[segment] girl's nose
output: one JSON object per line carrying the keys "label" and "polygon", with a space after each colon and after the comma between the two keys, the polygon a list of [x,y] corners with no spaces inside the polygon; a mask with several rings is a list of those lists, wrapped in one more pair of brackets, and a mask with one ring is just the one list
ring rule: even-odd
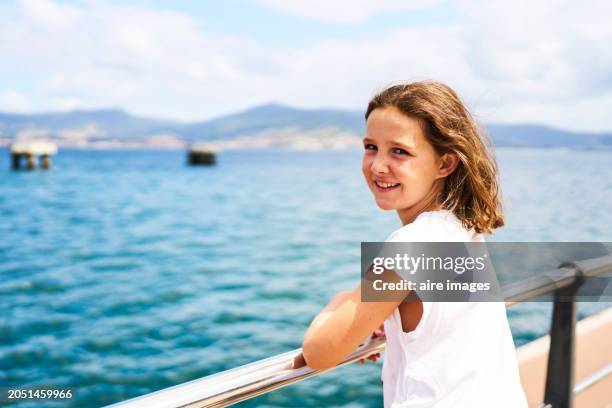
{"label": "girl's nose", "polygon": [[373,174],[385,174],[389,172],[389,168],[382,154],[376,154],[376,155],[371,165],[371,170]]}

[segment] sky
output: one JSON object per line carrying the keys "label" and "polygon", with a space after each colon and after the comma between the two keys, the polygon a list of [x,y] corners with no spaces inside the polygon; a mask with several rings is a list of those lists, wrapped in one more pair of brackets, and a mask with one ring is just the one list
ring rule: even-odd
{"label": "sky", "polygon": [[106,108],[119,108],[138,115],[197,122],[267,103],[280,103],[301,108],[337,108],[363,111],[372,95],[392,82],[433,79],[448,83],[461,95],[478,118],[487,123],[536,123],[577,131],[612,132],[612,23],[612,3],[596,0],[580,3],[573,1],[441,0],[236,0],[224,1],[180,0],[4,0],[0,2],[0,111],[24,113]]}

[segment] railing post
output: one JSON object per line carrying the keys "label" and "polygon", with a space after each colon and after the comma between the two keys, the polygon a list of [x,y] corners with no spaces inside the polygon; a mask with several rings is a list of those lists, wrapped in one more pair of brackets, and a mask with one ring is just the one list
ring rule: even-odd
{"label": "railing post", "polygon": [[577,306],[575,300],[576,293],[582,282],[581,274],[577,271],[578,275],[575,283],[567,287],[555,291],[555,297],[550,334],[550,346],[548,359],[546,385],[544,401],[554,408],[573,408],[573,400],[574,364],[576,311]]}

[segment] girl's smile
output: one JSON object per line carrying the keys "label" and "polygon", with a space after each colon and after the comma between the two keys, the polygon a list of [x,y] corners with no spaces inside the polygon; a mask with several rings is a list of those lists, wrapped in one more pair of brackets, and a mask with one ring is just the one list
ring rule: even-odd
{"label": "girl's smile", "polygon": [[374,180],[374,183],[378,190],[378,191],[383,192],[388,192],[396,189],[400,187],[400,183],[396,183],[386,182],[378,180]]}

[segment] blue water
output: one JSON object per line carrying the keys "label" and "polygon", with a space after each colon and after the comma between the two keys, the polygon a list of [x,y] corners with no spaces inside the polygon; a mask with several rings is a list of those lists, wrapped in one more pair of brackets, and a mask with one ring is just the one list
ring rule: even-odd
{"label": "blue water", "polygon": [[[54,160],[52,171],[10,172],[7,152],[0,152],[0,385],[27,387],[42,385],[73,389],[76,399],[53,406],[100,406],[156,390],[299,347],[307,324],[335,291],[353,288],[359,279],[360,241],[381,241],[400,224],[395,215],[378,210],[360,176],[360,151],[318,152],[264,151],[221,152],[217,167],[187,168],[183,151],[73,151],[63,150]],[[506,226],[494,235],[496,240],[541,241],[612,241],[612,151],[500,149],[498,153],[507,213]],[[326,406],[381,407],[380,365],[348,366],[241,404],[245,406]],[[548,329],[550,305],[530,302],[508,310],[517,346],[541,335]],[[580,305],[581,317],[611,305],[591,303]]]}

